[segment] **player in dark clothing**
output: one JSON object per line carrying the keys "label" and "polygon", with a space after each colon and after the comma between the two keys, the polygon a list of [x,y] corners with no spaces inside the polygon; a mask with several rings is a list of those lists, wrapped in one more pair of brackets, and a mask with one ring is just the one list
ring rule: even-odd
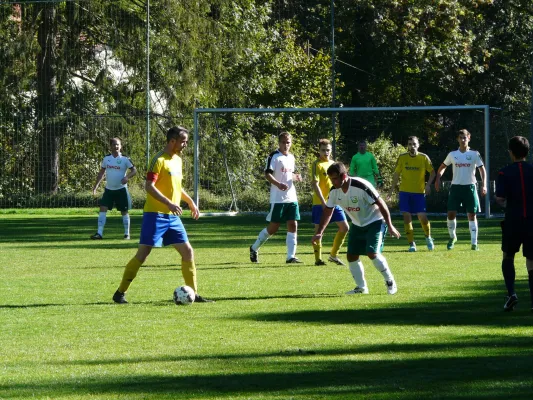
{"label": "player in dark clothing", "polygon": [[526,262],[533,312],[533,165],[525,161],[529,151],[529,142],[525,137],[515,136],[509,140],[509,153],[513,163],[503,168],[499,171],[496,183],[496,201],[505,208],[505,218],[501,225],[502,229],[502,248],[503,254],[502,271],[508,294],[504,307],[504,311],[512,311],[519,301],[514,289],[515,277],[514,257],[522,245],[522,254],[526,258]]}

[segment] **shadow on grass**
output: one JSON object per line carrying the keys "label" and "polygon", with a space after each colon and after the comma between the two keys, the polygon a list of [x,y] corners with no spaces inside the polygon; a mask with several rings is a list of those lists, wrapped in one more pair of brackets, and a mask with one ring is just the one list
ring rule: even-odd
{"label": "shadow on grass", "polygon": [[[176,398],[232,398],[238,395],[248,398],[261,395],[260,398],[296,398],[352,399],[356,398],[405,399],[455,399],[459,398],[478,399],[529,399],[533,389],[533,382],[530,378],[531,354],[518,354],[523,348],[500,355],[481,355],[477,357],[434,357],[367,360],[339,358],[353,356],[353,350],[349,349],[332,354],[323,353],[320,358],[304,356],[302,360],[296,358],[288,363],[285,358],[275,359],[269,354],[242,361],[238,367],[248,372],[230,372],[222,367],[228,362],[228,358],[213,356],[204,361],[205,372],[185,375],[183,370],[178,373],[152,374],[137,373],[140,369],[103,375],[65,376],[55,381],[14,383],[0,385],[0,396],[8,398],[25,398],[33,396],[57,398],[72,395],[78,396],[89,395],[101,398],[112,397],[145,396],[149,399],[167,395]],[[178,370],[183,362],[189,360],[186,356],[154,359],[149,362],[176,362]],[[376,351],[389,354],[402,348],[389,350],[385,347]],[[209,372],[215,369],[222,372],[217,373]],[[105,365],[104,361],[93,366]],[[327,359],[332,355],[338,358]]]}

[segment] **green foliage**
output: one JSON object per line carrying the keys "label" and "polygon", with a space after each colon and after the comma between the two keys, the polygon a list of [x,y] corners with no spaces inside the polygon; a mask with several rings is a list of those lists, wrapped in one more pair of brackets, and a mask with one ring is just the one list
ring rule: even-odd
{"label": "green foliage", "polygon": [[376,140],[368,143],[367,150],[373,154],[376,159],[379,170],[382,177],[384,185],[382,191],[389,191],[391,187],[393,173],[399,156],[408,150],[401,144],[393,142],[391,138],[381,134]]}

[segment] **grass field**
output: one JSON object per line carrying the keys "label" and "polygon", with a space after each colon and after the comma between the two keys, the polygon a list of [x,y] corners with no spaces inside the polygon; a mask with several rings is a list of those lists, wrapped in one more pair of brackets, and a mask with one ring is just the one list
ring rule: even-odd
{"label": "grass field", "polygon": [[[325,267],[314,267],[311,243],[312,225],[306,222],[300,225],[298,255],[306,265],[285,264],[285,234],[279,234],[261,248],[259,265],[250,264],[247,249],[265,224],[262,216],[183,218],[196,253],[200,294],[217,302],[180,307],[171,302],[173,289],[182,284],[177,255],[173,249],[155,249],[128,292],[129,305],[115,305],[111,300],[127,261],[134,255],[137,241],[122,241],[121,218],[116,214],[108,216],[104,241],[90,241],[88,236],[95,231],[96,215],[93,211],[0,213],[0,399],[373,399],[532,399],[533,326],[524,261],[517,256],[517,286],[520,303],[513,313],[502,313],[505,292],[501,276],[498,220],[480,220],[480,252],[471,252],[466,218],[459,219],[459,241],[453,252],[444,249],[447,235],[444,219],[431,221],[437,249],[431,253],[425,250],[419,225],[415,224],[420,252],[409,254],[405,239],[387,239],[385,253],[400,288],[396,296],[388,296],[381,276],[364,257],[370,293],[367,297],[343,295],[355,285],[347,268],[330,264]],[[132,215],[132,237],[138,239],[141,215]],[[332,241],[332,230],[325,238],[326,250]]]}

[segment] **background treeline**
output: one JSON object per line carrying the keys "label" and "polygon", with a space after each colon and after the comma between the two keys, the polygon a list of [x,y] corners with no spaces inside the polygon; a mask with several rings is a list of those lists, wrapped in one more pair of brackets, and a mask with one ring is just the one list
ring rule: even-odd
{"label": "background treeline", "polygon": [[[163,145],[163,132],[174,123],[192,128],[192,109],[199,107],[331,107],[331,2],[327,0],[244,0],[234,1],[150,0],[149,16],[145,0],[0,1],[0,184],[0,207],[95,205],[90,192],[110,137],[122,136],[126,153],[132,157],[142,175],[131,187],[139,206],[144,196],[140,188],[148,154]],[[533,34],[533,7],[530,1],[353,0],[335,2],[335,72],[336,106],[352,107],[486,104],[493,106],[491,122],[491,174],[508,160],[503,148],[509,135],[529,135]],[[240,209],[256,209],[264,206],[266,188],[262,174],[264,158],[276,145],[275,135],[283,128],[296,134],[295,152],[303,169],[308,169],[318,137],[332,137],[332,115],[289,114],[253,116],[229,114],[215,117],[206,115],[201,118],[200,184],[206,208],[225,208],[230,180],[239,196]],[[438,113],[345,113],[336,115],[336,157],[347,162],[361,137],[384,144],[380,161],[387,172],[408,135],[420,136],[423,151],[429,154],[437,167],[447,152],[456,147],[455,130],[466,126],[475,136],[472,145],[483,153],[483,116],[475,112],[446,112]],[[193,188],[190,177],[186,187]]]}

